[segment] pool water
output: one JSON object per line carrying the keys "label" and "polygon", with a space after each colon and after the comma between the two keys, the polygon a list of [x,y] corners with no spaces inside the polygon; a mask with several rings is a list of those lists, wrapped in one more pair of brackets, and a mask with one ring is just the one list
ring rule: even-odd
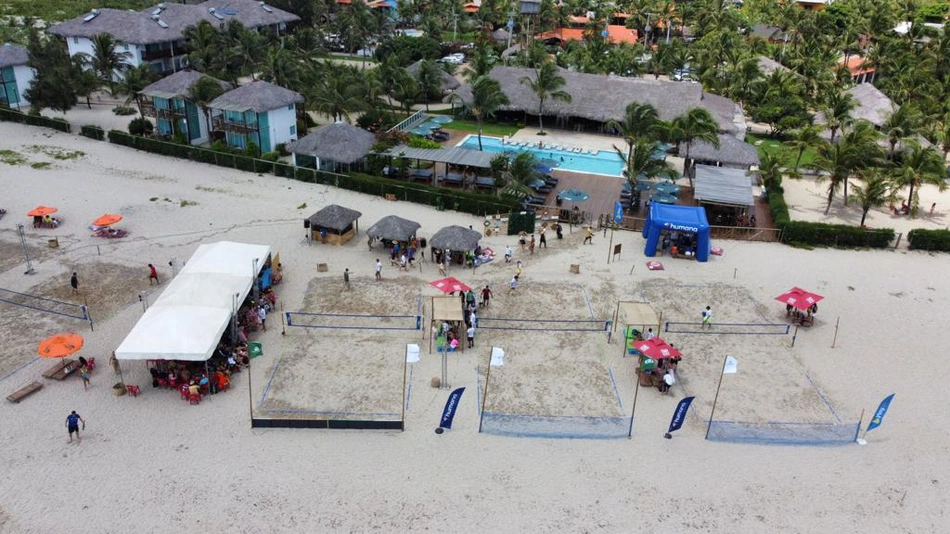
{"label": "pool water", "polygon": [[[540,163],[543,159],[545,164],[556,163],[556,169],[584,173],[614,176],[622,176],[624,162],[616,152],[603,150],[590,154],[586,153],[582,154],[546,147],[540,149],[535,146],[520,147],[509,144],[502,144],[500,138],[494,137],[489,137],[482,135],[482,142],[483,150],[487,152],[516,154],[525,151],[533,153]],[[470,149],[478,149],[478,136],[469,134],[458,146]]]}

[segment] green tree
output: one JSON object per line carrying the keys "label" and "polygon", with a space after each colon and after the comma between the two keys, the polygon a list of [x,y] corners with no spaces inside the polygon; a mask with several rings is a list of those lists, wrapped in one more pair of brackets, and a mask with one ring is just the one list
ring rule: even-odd
{"label": "green tree", "polygon": [[794,166],[796,170],[799,168],[804,153],[810,149],[813,149],[821,144],[820,127],[813,125],[808,125],[796,130],[790,132],[789,139],[783,144],[787,147],[796,152],[796,158]]}
{"label": "green tree", "polygon": [[851,114],[856,105],[850,93],[846,93],[840,90],[835,90],[829,94],[823,108],[826,117],[827,125],[830,130],[831,136],[831,142],[834,142],[836,134],[840,129],[849,125],[852,119]]}
{"label": "green tree", "polygon": [[307,100],[312,109],[329,116],[335,121],[345,119],[349,122],[350,114],[366,107],[361,94],[360,85],[353,67],[339,66],[327,67],[327,72],[314,86],[310,87],[307,93]]}
{"label": "green tree", "polygon": [[144,117],[142,106],[142,101],[141,92],[158,77],[153,70],[146,63],[138,66],[127,69],[124,76],[115,87],[115,92],[126,96],[125,104],[134,102],[139,111],[141,117]]}
{"label": "green tree", "polygon": [[[482,136],[483,122],[486,117],[493,117],[500,108],[510,103],[508,97],[502,90],[499,82],[486,75],[476,79],[471,86],[471,99],[467,102],[458,97],[463,106],[476,120],[478,127],[478,134],[479,151],[483,150],[482,143]],[[457,98],[456,94],[453,99]]]}
{"label": "green tree", "polygon": [[65,47],[58,40],[42,38],[37,31],[30,32],[27,48],[28,52],[28,64],[34,71],[34,78],[29,87],[24,91],[24,95],[31,105],[31,109],[37,113],[41,110],[48,108],[65,113],[77,103],[77,92],[73,81],[78,74],[76,63],[70,59]]}
{"label": "green tree", "polygon": [[895,173],[895,183],[900,187],[909,187],[907,204],[909,205],[911,217],[916,217],[919,209],[919,190],[921,186],[927,184],[937,186],[940,191],[944,191],[948,187],[944,175],[946,168],[939,152],[931,148],[924,148],[917,141],[911,140],[909,144],[909,150],[903,157]]}
{"label": "green tree", "polygon": [[212,101],[225,92],[225,90],[219,81],[209,76],[202,76],[189,88],[187,98],[202,110],[206,123],[206,128],[209,134],[212,130],[211,112],[208,106]]}
{"label": "green tree", "polygon": [[882,128],[885,133],[889,147],[888,154],[889,159],[894,160],[897,146],[907,140],[912,138],[917,132],[922,118],[920,113],[912,103],[907,103],[895,109],[886,120]]}
{"label": "green tree", "polygon": [[118,74],[130,66],[129,61],[132,55],[126,51],[121,51],[117,50],[118,44],[111,34],[103,33],[93,36],[92,40],[92,53],[90,59],[90,65],[99,75],[104,83],[108,84],[111,89],[113,86]]}
{"label": "green tree", "polygon": [[297,91],[302,91],[301,71],[300,62],[290,51],[284,48],[276,48],[272,47],[267,50],[266,55],[263,60],[260,67],[261,79],[274,84]]}
{"label": "green tree", "polygon": [[627,147],[626,155],[622,155],[622,159],[629,162],[634,160],[634,148],[638,140],[656,140],[661,123],[657,111],[652,105],[633,102],[626,107],[623,122],[612,120],[607,123],[607,129],[620,132]]}
{"label": "green tree", "polygon": [[426,110],[429,111],[429,103],[431,98],[441,96],[442,88],[442,71],[437,63],[431,60],[422,60],[419,65],[416,75],[416,79],[423,94]]}
{"label": "green tree", "polygon": [[635,186],[640,179],[652,180],[659,177],[674,179],[677,175],[671,165],[662,158],[658,158],[654,155],[659,149],[659,142],[644,138],[635,139],[626,152],[615,146],[615,150],[625,164],[625,174],[628,181]]}
{"label": "green tree", "polygon": [[693,184],[692,161],[690,157],[691,145],[697,141],[704,141],[718,149],[720,145],[718,134],[718,124],[707,109],[695,107],[687,110],[685,114],[673,119],[672,123],[685,148],[684,161],[684,173],[688,176],[691,188]]}
{"label": "green tree", "polygon": [[854,184],[853,189],[853,194],[849,201],[860,206],[862,211],[860,226],[864,227],[867,215],[872,208],[881,206],[894,201],[893,183],[880,168],[872,167],[863,170],[860,174],[863,184]]}
{"label": "green tree", "polygon": [[536,157],[530,152],[520,152],[508,165],[508,168],[502,173],[502,177],[505,181],[504,187],[499,188],[499,194],[521,198],[531,193],[532,191],[529,184],[539,176],[535,170],[538,162]]}
{"label": "green tree", "polygon": [[73,70],[74,74],[73,82],[73,86],[77,96],[85,98],[87,108],[91,109],[91,103],[90,98],[92,93],[100,89],[102,84],[100,79],[95,71],[88,67],[88,57],[84,54],[77,54],[71,58],[74,66]]}
{"label": "green tree", "polygon": [[535,70],[535,77],[522,77],[519,83],[528,85],[536,95],[539,101],[538,115],[539,117],[539,135],[544,135],[543,124],[544,105],[546,100],[551,99],[567,102],[571,102],[571,95],[561,89],[566,83],[565,79],[559,74],[557,66],[552,61],[544,61]]}

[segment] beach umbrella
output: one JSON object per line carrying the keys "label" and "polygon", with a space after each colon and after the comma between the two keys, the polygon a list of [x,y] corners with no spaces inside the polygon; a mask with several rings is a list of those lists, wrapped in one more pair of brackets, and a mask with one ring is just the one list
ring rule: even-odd
{"label": "beach umbrella", "polygon": [[794,286],[793,288],[774,299],[801,310],[806,311],[825,297],[822,296]]}
{"label": "beach umbrella", "polygon": [[677,202],[677,198],[674,196],[660,192],[659,191],[650,196],[650,202],[655,202],[663,204],[674,204]]}
{"label": "beach umbrella", "polygon": [[410,133],[422,136],[426,136],[430,134],[432,128],[428,127],[420,126],[411,130]]}
{"label": "beach umbrella", "polygon": [[58,212],[58,208],[40,205],[26,214],[30,217],[43,217]]}
{"label": "beach umbrella", "polygon": [[80,334],[75,333],[56,334],[40,342],[38,349],[38,355],[45,358],[64,358],[77,352],[83,347],[84,339]]}
{"label": "beach umbrella", "polygon": [[533,169],[540,174],[547,175],[551,173],[553,169],[549,166],[544,164],[538,164],[533,167]]}
{"label": "beach umbrella", "polygon": [[648,181],[638,181],[635,186],[633,190],[640,192],[644,192],[648,191],[652,189],[655,183]]}
{"label": "beach umbrella", "polygon": [[446,124],[452,122],[453,120],[451,117],[443,115],[439,115],[439,116],[432,117],[430,120],[435,123],[440,124]]}
{"label": "beach umbrella", "polygon": [[454,251],[473,251],[481,238],[481,234],[471,229],[453,225],[441,229],[434,234],[429,241],[430,247],[444,250],[447,249]]}
{"label": "beach umbrella", "polygon": [[661,193],[674,196],[679,194],[681,187],[671,182],[661,182],[653,185],[653,189]]}
{"label": "beach umbrella", "polygon": [[92,222],[92,226],[102,227],[109,226],[119,222],[124,218],[120,215],[116,214],[104,214]]}
{"label": "beach umbrella", "polygon": [[648,340],[635,342],[634,347],[643,355],[652,359],[657,360],[666,358],[681,357],[681,352],[672,346],[665,342],[662,338],[656,337]]}
{"label": "beach umbrella", "polygon": [[582,202],[587,200],[591,197],[587,193],[581,190],[577,189],[568,189],[560,192],[559,194],[562,199],[571,202]]}
{"label": "beach umbrella", "polygon": [[453,277],[449,277],[434,281],[429,283],[444,293],[451,293],[461,291],[471,291],[472,288]]}

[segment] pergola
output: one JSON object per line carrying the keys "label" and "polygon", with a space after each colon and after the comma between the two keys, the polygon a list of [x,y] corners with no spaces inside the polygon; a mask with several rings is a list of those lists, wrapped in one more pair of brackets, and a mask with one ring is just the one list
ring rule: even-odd
{"label": "pergola", "polygon": [[[460,327],[464,325],[464,311],[463,311],[460,298],[456,296],[433,296],[431,299],[431,326],[438,328],[444,321],[459,329],[460,335],[463,333]],[[435,335],[430,335],[429,340],[429,353],[431,354],[434,341]],[[464,343],[459,342],[460,351],[464,351]]]}
{"label": "pergola", "polygon": [[624,334],[623,353],[624,357],[627,355],[628,329],[640,332],[645,332],[647,328],[656,328],[655,332],[658,334],[660,329],[660,319],[651,304],[646,302],[624,301],[620,301],[615,312],[614,321],[615,329],[617,325],[622,325]]}
{"label": "pergola", "polygon": [[480,169],[491,169],[491,162],[498,154],[459,147],[439,148],[415,148],[404,145],[400,145],[378,154],[395,158],[414,159],[418,162],[425,161],[444,164],[444,172],[441,176],[432,170],[426,169],[413,169],[409,177],[412,180],[431,182],[434,186],[439,180],[449,184],[465,185],[484,184],[494,184],[494,180],[487,176],[476,176],[470,180],[466,180],[462,174],[449,172],[450,166]]}

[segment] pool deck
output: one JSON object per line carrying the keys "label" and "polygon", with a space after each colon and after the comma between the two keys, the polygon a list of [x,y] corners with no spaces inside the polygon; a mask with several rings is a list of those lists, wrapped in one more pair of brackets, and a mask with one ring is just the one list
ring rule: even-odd
{"label": "pool deck", "polygon": [[623,148],[624,140],[618,136],[610,136],[576,132],[556,129],[545,129],[546,135],[542,136],[537,135],[539,129],[528,127],[520,130],[510,137],[511,139],[536,144],[541,140],[545,146],[556,145],[563,147],[573,147],[584,148],[614,152],[614,145]]}

